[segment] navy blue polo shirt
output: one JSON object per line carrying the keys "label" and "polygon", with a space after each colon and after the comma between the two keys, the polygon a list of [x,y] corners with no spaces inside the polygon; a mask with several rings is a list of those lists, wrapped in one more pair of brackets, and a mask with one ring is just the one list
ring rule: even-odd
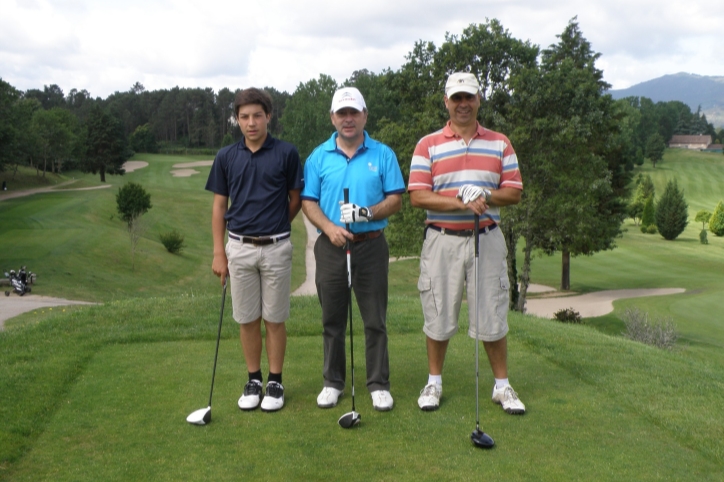
{"label": "navy blue polo shirt", "polygon": [[299,155],[294,145],[268,136],[259,151],[253,153],[246,147],[244,139],[232,145],[222,148],[217,154],[211,169],[206,186],[206,190],[231,198],[230,205],[225,216],[228,231],[249,236],[268,236],[290,231],[288,191],[301,190],[304,186]]}

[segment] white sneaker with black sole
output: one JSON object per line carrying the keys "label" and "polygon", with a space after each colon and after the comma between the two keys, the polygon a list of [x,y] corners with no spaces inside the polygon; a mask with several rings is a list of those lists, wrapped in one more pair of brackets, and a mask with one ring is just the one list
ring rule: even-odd
{"label": "white sneaker with black sole", "polygon": [[420,393],[420,397],[418,399],[418,405],[422,411],[433,411],[439,408],[440,401],[442,394],[442,384],[430,383],[423,388]]}
{"label": "white sneaker with black sole", "polygon": [[525,414],[525,406],[522,401],[520,401],[516,393],[510,385],[507,386],[500,388],[494,386],[492,396],[493,403],[494,402],[501,405],[504,411],[510,414]]}
{"label": "white sneaker with black sole", "polygon": [[262,383],[256,380],[250,380],[244,387],[243,393],[238,401],[238,405],[241,410],[247,411],[256,409],[259,406],[262,392]]}
{"label": "white sneaker with black sole", "polygon": [[320,393],[317,398],[317,403],[318,407],[323,408],[331,408],[337,405],[339,399],[342,395],[344,391],[336,389],[332,387],[324,387]]}
{"label": "white sneaker with black sole", "polygon": [[272,381],[267,383],[265,395],[261,403],[261,410],[265,412],[271,412],[280,410],[284,405],[284,387],[279,383]]}

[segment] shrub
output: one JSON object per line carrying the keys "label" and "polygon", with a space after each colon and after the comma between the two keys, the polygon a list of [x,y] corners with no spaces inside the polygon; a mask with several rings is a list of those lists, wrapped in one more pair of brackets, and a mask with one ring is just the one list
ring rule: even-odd
{"label": "shrub", "polygon": [[702,229],[699,236],[701,245],[702,244],[708,244],[707,232],[706,229]]}
{"label": "shrub", "polygon": [[709,221],[709,230],[717,236],[719,237],[724,236],[724,202],[720,201],[717,205],[714,212],[711,217]]}
{"label": "shrub", "polygon": [[658,230],[655,224],[651,224],[646,227],[646,233],[649,234],[655,234],[659,231]]}
{"label": "shrub", "polygon": [[554,316],[556,320],[566,323],[575,323],[579,324],[582,323],[582,318],[580,314],[572,308],[568,308],[566,309],[562,309],[554,313]]}
{"label": "shrub", "polygon": [[175,230],[173,230],[167,233],[163,233],[159,235],[160,240],[165,247],[169,253],[175,254],[179,254],[184,246],[184,236]]}
{"label": "shrub", "polygon": [[679,336],[672,318],[668,317],[660,319],[650,320],[648,313],[639,311],[637,308],[629,308],[624,312],[622,317],[627,330],[624,334],[626,338],[659,348],[672,350]]}

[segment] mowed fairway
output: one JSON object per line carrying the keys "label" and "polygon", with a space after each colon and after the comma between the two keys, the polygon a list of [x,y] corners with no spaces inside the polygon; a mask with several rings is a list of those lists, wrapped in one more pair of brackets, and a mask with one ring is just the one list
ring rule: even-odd
{"label": "mowed fairway", "polygon": [[[475,427],[475,344],[465,336],[467,315],[464,305],[460,333],[452,339],[446,363],[443,402],[438,412],[422,413],[415,402],[428,374],[416,282],[417,260],[391,263],[389,317],[391,378],[395,409],[386,413],[374,412],[366,389],[361,320],[355,309],[356,401],[363,423],[352,431],[339,428],[337,418],[352,408],[349,386],[338,407],[321,411],[314,402],[321,387],[322,349],[319,305],[315,297],[294,297],[284,378],[288,405],[279,413],[241,412],[236,406],[246,375],[229,302],[226,309],[213,404],[213,422],[204,428],[188,425],[184,417],[208,402],[221,291],[210,266],[209,193],[202,191],[208,168],[189,178],[171,178],[172,164],[194,159],[144,155],[150,166],[111,182],[137,181],[151,191],[156,220],[148,232],[172,229],[171,224],[160,225],[165,210],[181,224],[198,223],[187,236],[188,247],[180,258],[167,254],[154,234],[143,239],[135,273],[131,272],[127,238],[114,214],[116,187],[90,201],[81,193],[52,194],[54,203],[29,198],[13,200],[11,216],[0,201],[0,218],[32,238],[54,223],[66,256],[94,225],[106,244],[118,237],[118,247],[85,254],[85,263],[96,278],[82,282],[62,270],[79,273],[86,268],[39,254],[37,262],[54,270],[51,278],[27,261],[30,268],[41,273],[37,290],[60,296],[69,288],[81,299],[104,301],[102,305],[26,314],[9,321],[0,336],[0,474],[2,480],[456,480],[724,480],[724,333],[720,301],[724,288],[724,240],[710,234],[708,246],[699,245],[695,211],[715,208],[717,189],[697,189],[694,177],[716,176],[724,186],[724,156],[670,151],[653,174],[659,195],[668,176],[676,176],[690,205],[690,226],[673,242],[641,233],[631,224],[615,251],[572,260],[572,289],[579,292],[625,288],[682,287],[684,295],[617,301],[614,314],[574,326],[513,313],[509,338],[511,381],[529,410],[524,416],[509,416],[489,400],[493,377],[481,349],[480,415],[482,428],[496,439],[496,447],[488,452],[473,447],[468,437]],[[620,312],[630,305],[659,316],[672,316],[683,336],[676,351],[662,351],[621,338]],[[558,286],[561,257],[534,259],[533,282]],[[0,254],[12,246],[15,265],[27,249],[0,232]],[[46,213],[61,205],[65,223]],[[101,261],[115,255],[115,264]]]}
{"label": "mowed fairway", "polygon": [[[39,274],[37,294],[92,301],[107,301],[124,298],[210,292],[219,286],[210,269],[212,250],[210,217],[213,194],[204,190],[210,167],[195,167],[199,173],[189,177],[173,177],[174,164],[210,158],[206,156],[183,157],[142,154],[133,158],[145,160],[149,166],[120,176],[105,176],[110,189],[86,191],[68,191],[75,186],[89,187],[100,184],[99,176],[74,172],[66,174],[63,178],[79,180],[60,191],[0,201],[0,269],[17,269],[22,264]],[[145,231],[137,247],[134,270],[132,270],[130,243],[125,225],[118,217],[115,198],[119,187],[130,181],[141,184],[151,195],[152,208],[141,218]],[[180,255],[170,255],[159,240],[159,235],[175,229],[184,236],[186,246]],[[304,256],[295,256],[293,287],[304,281]],[[294,225],[295,244],[303,249],[307,236],[300,218]]]}

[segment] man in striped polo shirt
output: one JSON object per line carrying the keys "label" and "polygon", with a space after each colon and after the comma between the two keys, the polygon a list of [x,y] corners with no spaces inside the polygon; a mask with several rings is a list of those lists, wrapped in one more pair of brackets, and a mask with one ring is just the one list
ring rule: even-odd
{"label": "man in striped polo shirt", "polygon": [[[492,399],[508,413],[523,414],[526,408],[508,382],[507,363],[507,315],[509,299],[509,283],[506,261],[507,249],[503,235],[497,225],[500,220],[500,207],[519,203],[521,197],[522,185],[516,154],[506,136],[482,127],[476,120],[481,101],[480,87],[476,77],[470,73],[454,73],[447,79],[444,102],[449,114],[449,121],[442,129],[419,140],[413,155],[408,188],[412,205],[427,210],[427,223],[420,264],[420,275],[418,283],[425,322],[423,330],[426,334],[429,372],[428,382],[421,392],[417,405],[424,411],[437,410],[442,392],[442,371],[449,340],[458,330],[458,319],[464,288],[468,294],[468,301],[478,303],[479,320],[474,320],[475,308],[469,307],[469,336],[483,342],[495,378]],[[480,215],[478,288],[474,297],[474,217]]]}

